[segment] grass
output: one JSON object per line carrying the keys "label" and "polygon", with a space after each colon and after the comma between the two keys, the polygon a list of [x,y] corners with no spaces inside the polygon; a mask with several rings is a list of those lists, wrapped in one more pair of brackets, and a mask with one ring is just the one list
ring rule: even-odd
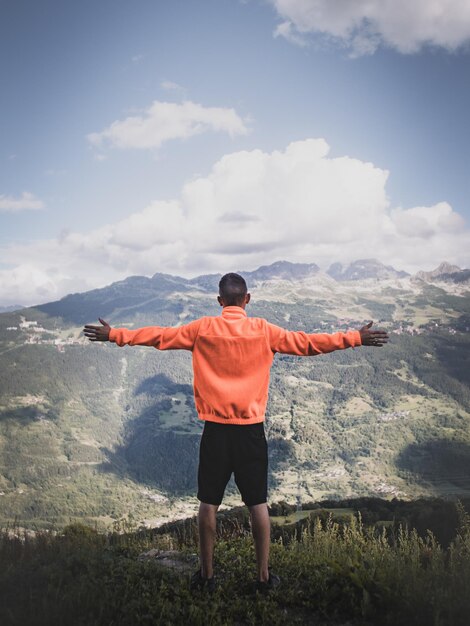
{"label": "grass", "polygon": [[430,532],[423,539],[413,530],[401,527],[396,533],[363,526],[360,514],[346,523],[337,523],[332,517],[304,520],[295,539],[275,541],[272,546],[272,568],[283,577],[281,589],[266,597],[252,594],[255,558],[252,540],[244,523],[226,516],[219,524],[215,561],[220,584],[214,596],[189,593],[189,574],[181,575],[163,568],[155,561],[138,561],[138,555],[151,548],[177,549],[194,560],[196,529],[194,520],[189,520],[175,531],[168,528],[155,531],[132,529],[132,523],[117,524],[114,532],[103,534],[80,524],[69,525],[59,535],[40,531],[34,536],[5,528],[0,536],[0,594],[0,623],[7,625],[74,625],[205,624],[357,624],[455,626],[467,624],[470,611],[470,517],[460,506],[460,529],[447,550],[441,547]]}

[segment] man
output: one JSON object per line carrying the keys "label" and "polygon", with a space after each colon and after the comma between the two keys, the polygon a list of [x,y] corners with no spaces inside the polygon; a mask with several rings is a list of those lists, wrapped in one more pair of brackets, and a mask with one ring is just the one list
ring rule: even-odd
{"label": "man", "polygon": [[195,401],[199,418],[205,421],[200,447],[197,496],[200,502],[198,520],[200,547],[200,569],[192,578],[192,588],[214,590],[213,557],[216,529],[216,513],[222,501],[224,490],[233,472],[243,500],[249,509],[257,561],[257,589],[264,591],[277,586],[281,580],[269,571],[270,523],[267,505],[267,447],[263,425],[267,401],[270,369],[275,353],[309,356],[362,345],[380,347],[388,341],[387,332],[370,330],[372,321],[358,331],[341,332],[330,334],[310,334],[285,330],[260,318],[248,318],[244,309],[251,299],[245,281],[239,274],[229,273],[220,279],[218,302],[223,307],[221,316],[204,317],[178,327],[146,327],[133,330],[112,328],[100,318],[101,326],[85,325],[84,334],[92,341],[111,341],[119,345],[147,345],[161,350],[184,349],[192,351]]}

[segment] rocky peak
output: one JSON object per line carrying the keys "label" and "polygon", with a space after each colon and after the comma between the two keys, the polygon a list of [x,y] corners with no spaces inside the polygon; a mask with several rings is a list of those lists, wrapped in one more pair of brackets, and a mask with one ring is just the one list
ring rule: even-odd
{"label": "rocky peak", "polygon": [[249,282],[271,280],[277,279],[284,280],[299,280],[318,273],[320,268],[314,263],[293,263],[286,261],[278,261],[269,265],[262,266],[253,271],[244,271],[239,273]]}
{"label": "rocky peak", "polygon": [[446,275],[454,274],[460,272],[461,268],[455,265],[453,265],[447,262],[442,262],[437,268],[431,271],[420,271],[416,273],[415,277],[422,280],[427,281],[431,281],[437,279]]}
{"label": "rocky peak", "polygon": [[327,272],[334,279],[340,281],[361,280],[373,278],[379,279],[390,278],[403,278],[409,275],[405,272],[396,270],[391,266],[386,266],[376,259],[361,259],[351,263],[346,267],[337,262],[331,265]]}

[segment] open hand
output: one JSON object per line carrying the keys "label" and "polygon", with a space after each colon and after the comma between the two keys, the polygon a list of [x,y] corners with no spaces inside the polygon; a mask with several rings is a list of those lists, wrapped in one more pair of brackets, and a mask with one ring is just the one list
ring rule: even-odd
{"label": "open hand", "polygon": [[370,329],[373,323],[371,320],[367,325],[363,326],[359,331],[360,332],[361,340],[362,345],[367,346],[381,347],[388,342],[389,337],[387,333],[383,330],[371,331]]}
{"label": "open hand", "polygon": [[109,324],[105,321],[99,317],[99,320],[102,326],[90,325],[85,325],[84,329],[84,333],[87,338],[91,341],[109,341],[109,335],[111,328]]}

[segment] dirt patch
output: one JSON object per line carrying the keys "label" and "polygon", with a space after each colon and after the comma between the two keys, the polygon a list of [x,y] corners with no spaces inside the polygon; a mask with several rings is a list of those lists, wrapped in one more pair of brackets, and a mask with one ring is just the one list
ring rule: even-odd
{"label": "dirt patch", "polygon": [[163,567],[178,573],[187,573],[192,572],[197,565],[198,561],[197,555],[189,554],[191,555],[183,554],[176,550],[166,550],[152,549],[137,556],[139,561],[154,561]]}

